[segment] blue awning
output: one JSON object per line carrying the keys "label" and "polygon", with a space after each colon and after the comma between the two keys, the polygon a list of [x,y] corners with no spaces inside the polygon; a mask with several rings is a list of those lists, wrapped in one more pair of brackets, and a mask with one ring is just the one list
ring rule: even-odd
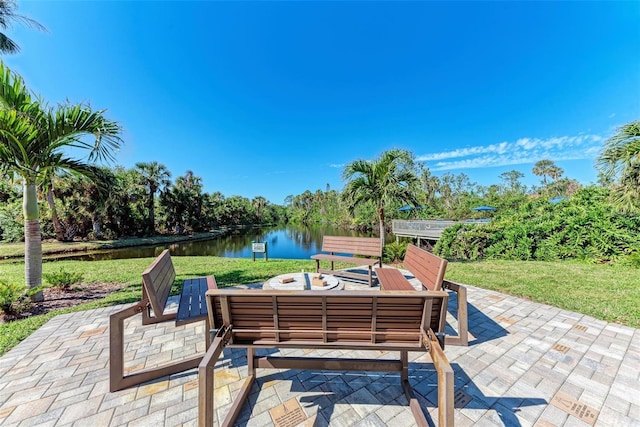
{"label": "blue awning", "polygon": [[407,211],[415,209],[422,209],[425,207],[423,206],[414,206],[406,205],[398,209],[398,211]]}
{"label": "blue awning", "polygon": [[480,211],[493,211],[497,210],[497,208],[483,205],[474,208],[471,210]]}
{"label": "blue awning", "polygon": [[562,196],[557,196],[559,197],[555,197],[549,200],[550,203],[555,204],[556,204],[562,201],[567,200],[567,198]]}

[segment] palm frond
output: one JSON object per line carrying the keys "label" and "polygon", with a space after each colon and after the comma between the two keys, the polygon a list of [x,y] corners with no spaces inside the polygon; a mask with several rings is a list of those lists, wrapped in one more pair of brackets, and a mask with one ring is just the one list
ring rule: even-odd
{"label": "palm frond", "polygon": [[6,108],[11,108],[22,111],[24,108],[32,103],[32,97],[21,76],[13,72],[5,65],[3,61],[0,61],[0,104]]}
{"label": "palm frond", "polygon": [[[49,110],[46,115],[46,126],[47,134],[43,135],[43,139],[49,142],[51,150],[55,150],[67,146],[75,148],[85,149],[89,151],[89,161],[111,161],[115,159],[114,154],[119,149],[123,142],[120,136],[122,129],[118,123],[107,119],[103,116],[105,110],[92,111],[88,106],[80,104],[76,105],[63,105],[54,110]],[[90,134],[95,140],[91,142],[86,139]]]}
{"label": "palm frond", "polygon": [[608,139],[601,154],[597,160],[597,166],[606,178],[610,178],[619,177],[624,173],[624,169],[630,166],[634,163],[640,162],[640,121],[635,121],[620,127],[615,135]]}
{"label": "palm frond", "polygon": [[8,53],[12,54],[14,53],[18,53],[20,50],[19,46],[11,39],[4,34],[0,32],[0,52]]}

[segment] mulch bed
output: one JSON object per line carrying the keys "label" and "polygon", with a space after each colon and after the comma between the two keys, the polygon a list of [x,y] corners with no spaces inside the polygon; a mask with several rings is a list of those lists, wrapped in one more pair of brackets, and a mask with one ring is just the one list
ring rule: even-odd
{"label": "mulch bed", "polygon": [[121,288],[121,285],[106,283],[86,283],[69,290],[63,290],[59,288],[46,288],[43,290],[44,300],[43,302],[32,303],[29,309],[25,312],[18,315],[11,315],[0,312],[0,323],[23,319],[32,316],[45,314],[51,311],[74,306],[80,304],[104,298],[111,293]]}

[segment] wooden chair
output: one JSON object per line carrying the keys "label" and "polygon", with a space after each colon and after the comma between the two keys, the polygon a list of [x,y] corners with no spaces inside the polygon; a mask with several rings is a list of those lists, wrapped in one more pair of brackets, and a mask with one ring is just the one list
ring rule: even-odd
{"label": "wooden chair", "polygon": [[165,309],[176,274],[170,255],[169,250],[164,250],[142,274],[142,300],[134,305],[112,314],[110,318],[110,391],[113,392],[157,378],[169,375],[196,367],[203,357],[200,356],[172,364],[127,375],[124,372],[124,320],[137,314],[142,314],[142,324],[147,325],[171,320],[175,320],[176,326],[205,320],[205,341],[208,349],[210,343],[209,324],[205,299],[205,292],[209,289],[217,289],[215,277],[210,276],[187,279],[183,282],[177,313],[165,313]]}
{"label": "wooden chair", "polygon": [[[382,246],[380,238],[337,236],[323,236],[322,251],[330,253],[315,254],[310,257],[316,261],[316,272],[362,280],[367,280],[369,286],[373,286],[373,266],[378,265],[382,266]],[[368,274],[338,270],[334,270],[334,262],[342,262],[360,265],[366,265],[368,268]],[[330,269],[320,269],[320,260],[330,262]]]}
{"label": "wooden chair", "polygon": [[[449,290],[457,294],[457,308],[458,336],[446,336],[447,344],[467,346],[468,342],[468,327],[467,294],[466,287],[458,283],[444,279],[447,265],[447,260],[439,257],[414,245],[408,244],[403,264],[406,269],[421,283],[423,288],[430,291]],[[396,290],[409,291],[416,290],[399,269],[386,267],[384,268],[376,268],[376,274],[382,290]]]}
{"label": "wooden chair", "polygon": [[[405,269],[409,270],[420,282],[425,289],[433,291],[436,290],[441,290],[446,270],[447,260],[439,257],[414,245],[408,244],[403,264]],[[376,268],[376,273],[380,283],[381,289],[388,290],[415,290],[409,282],[398,269],[386,267],[384,268]]]}
{"label": "wooden chair", "polygon": [[[438,377],[438,414],[440,426],[453,426],[453,395],[454,379],[453,372],[442,349],[443,341],[441,333],[444,329],[448,294],[443,292],[297,291],[237,290],[209,290],[206,295],[210,322],[214,328],[215,336],[199,367],[199,423],[201,427],[214,425],[214,367],[224,347],[247,348],[248,377],[236,396],[227,416],[219,425],[231,426],[235,421],[256,377],[256,368],[299,369],[314,369],[348,371],[384,371],[399,372],[402,386],[417,424],[426,427],[428,422],[409,384],[408,351],[430,352]],[[379,360],[347,358],[278,357],[256,357],[255,348],[343,349],[348,350],[377,350],[400,351],[399,360]]]}

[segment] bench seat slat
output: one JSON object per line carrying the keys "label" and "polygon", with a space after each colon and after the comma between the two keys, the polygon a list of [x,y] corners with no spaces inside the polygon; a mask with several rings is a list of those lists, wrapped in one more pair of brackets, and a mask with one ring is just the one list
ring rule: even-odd
{"label": "bench seat slat", "polygon": [[387,290],[398,290],[415,291],[415,289],[406,279],[402,273],[398,270],[394,268],[377,268],[376,273],[382,289]]}
{"label": "bench seat slat", "polygon": [[348,256],[335,255],[323,254],[315,254],[311,256],[311,259],[318,260],[326,260],[338,262],[343,262],[361,265],[374,265],[379,263],[378,259],[371,258],[367,258]]}
{"label": "bench seat slat", "polygon": [[183,282],[182,292],[181,292],[178,311],[176,319],[176,325],[186,324],[200,320],[205,319],[207,315],[207,310],[206,301],[204,296],[206,292],[211,284],[210,277],[202,277],[186,279]]}

